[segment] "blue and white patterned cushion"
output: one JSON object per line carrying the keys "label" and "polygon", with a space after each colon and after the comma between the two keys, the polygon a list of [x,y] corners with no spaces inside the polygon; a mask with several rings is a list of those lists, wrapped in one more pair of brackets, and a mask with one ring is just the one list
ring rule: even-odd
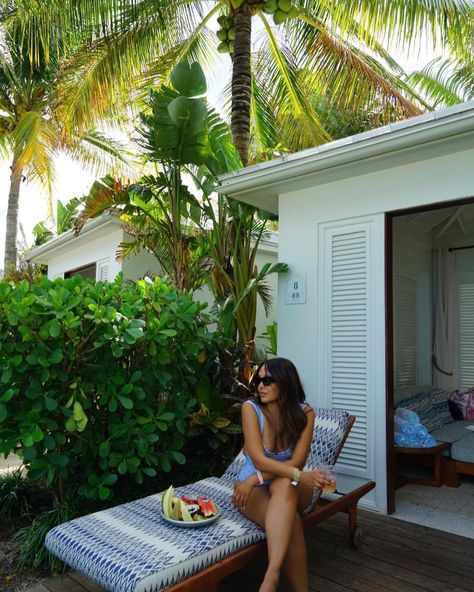
{"label": "blue and white patterned cushion", "polygon": [[[448,392],[443,389],[433,389],[429,394],[429,398],[433,406],[433,415],[436,419],[436,424],[439,424],[439,421],[441,421],[441,426],[454,421],[450,411],[448,402],[449,396]],[[439,429],[438,427],[435,429]]]}
{"label": "blue and white patterned cushion", "polygon": [[[207,527],[192,529],[185,529],[169,524],[160,515],[161,493],[79,518],[65,523],[52,529],[46,536],[46,548],[66,564],[87,576],[111,592],[160,592],[212,564],[253,543],[265,539],[265,534],[261,528],[241,515],[231,504],[232,486],[239,472],[243,457],[239,454],[221,478],[213,477],[176,489],[176,495],[204,495],[213,499],[221,507],[222,517]],[[321,464],[334,463],[341,439],[348,425],[349,413],[338,410],[316,409],[316,422],[307,467],[314,468]],[[315,494],[313,504],[318,499]]]}

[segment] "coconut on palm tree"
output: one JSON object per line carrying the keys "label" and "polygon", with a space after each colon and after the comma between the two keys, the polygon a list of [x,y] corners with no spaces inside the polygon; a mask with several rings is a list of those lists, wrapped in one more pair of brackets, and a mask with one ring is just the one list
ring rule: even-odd
{"label": "coconut on palm tree", "polygon": [[[213,66],[219,51],[229,53],[232,134],[244,165],[257,154],[267,152],[281,141],[292,151],[326,142],[330,137],[321,121],[313,99],[315,92],[345,110],[360,110],[361,105],[379,103],[379,122],[414,115],[427,107],[404,80],[401,69],[384,48],[383,44],[394,37],[402,44],[412,46],[429,30],[442,45],[449,39],[462,43],[472,33],[473,3],[469,0],[390,0],[379,2],[364,0],[203,0],[69,0],[44,0],[40,4],[25,0],[12,0],[11,9],[4,16],[26,30],[34,22],[35,34],[24,38],[34,56],[57,26],[80,32],[84,47],[63,75],[71,90],[69,116],[73,122],[83,124],[91,114],[105,110],[120,89],[165,82],[174,66],[183,59],[198,60],[205,65]],[[251,29],[254,19],[258,19],[260,32]],[[214,33],[216,18],[220,28]]]}
{"label": "coconut on palm tree", "polygon": [[16,265],[19,201],[21,185],[25,179],[40,181],[50,193],[54,175],[54,157],[61,151],[94,168],[123,159],[120,144],[107,138],[102,133],[68,128],[64,122],[65,105],[61,102],[59,76],[61,69],[61,56],[66,49],[61,46],[64,41],[59,35],[53,40],[47,56],[42,47],[34,64],[20,32],[16,26],[2,30],[0,49],[0,157],[11,159],[11,172],[7,214],[4,267],[5,272]]}

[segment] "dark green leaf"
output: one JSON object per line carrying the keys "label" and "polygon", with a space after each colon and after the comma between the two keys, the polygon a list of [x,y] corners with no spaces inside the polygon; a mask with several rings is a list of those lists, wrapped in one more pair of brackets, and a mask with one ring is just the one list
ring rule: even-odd
{"label": "dark green leaf", "polygon": [[182,61],[174,67],[170,75],[170,80],[174,88],[180,93],[189,97],[203,95],[207,90],[207,85],[205,76],[201,66],[197,61],[191,64],[185,61]]}

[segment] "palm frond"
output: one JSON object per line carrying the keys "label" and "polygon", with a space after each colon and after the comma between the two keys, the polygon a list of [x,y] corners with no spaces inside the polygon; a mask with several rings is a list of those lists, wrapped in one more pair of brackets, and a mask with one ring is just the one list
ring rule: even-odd
{"label": "palm frond", "polygon": [[28,111],[23,114],[14,130],[11,134],[15,152],[18,170],[23,170],[33,165],[37,175],[40,178],[49,175],[52,167],[52,161],[58,146],[58,135],[57,130],[51,122],[42,117],[42,114],[36,111]]}
{"label": "palm frond", "polygon": [[333,29],[338,28],[343,35],[353,30],[353,22],[354,18],[359,24],[359,31],[358,36],[361,41],[367,40],[369,35],[373,35],[383,43],[390,41],[400,46],[404,46],[411,49],[420,38],[420,32],[424,31],[430,33],[435,43],[442,45],[462,43],[472,34],[472,26],[474,11],[474,4],[469,0],[416,0],[408,2],[403,0],[381,0],[374,5],[373,0],[347,0],[336,2],[328,0],[301,0],[302,6],[310,11],[317,5],[323,5],[330,17]]}
{"label": "palm frond", "polygon": [[329,92],[337,99],[340,106],[346,108],[352,105],[354,109],[359,108],[362,102],[377,96],[389,118],[395,109],[404,113],[405,117],[420,114],[421,108],[409,98],[421,100],[401,79],[399,74],[395,75],[372,56],[337,35],[333,29],[329,30],[324,23],[317,20],[308,12],[303,12],[300,21],[291,32],[291,45],[294,49],[295,55],[307,57],[300,64],[301,68],[312,74],[313,80],[317,80],[321,91]]}
{"label": "palm frond", "polygon": [[268,317],[271,311],[273,300],[273,291],[267,281],[262,281],[257,284],[257,292],[260,299],[262,303],[264,308],[265,314]]}
{"label": "palm frond", "polygon": [[436,108],[453,105],[461,102],[470,100],[474,98],[474,62],[460,62],[452,58],[436,58],[430,62],[421,70],[412,73],[408,79],[409,83],[417,87],[433,103]]}
{"label": "palm frond", "polygon": [[116,176],[134,179],[138,175],[137,167],[134,163],[134,156],[126,144],[114,138],[109,137],[97,130],[92,130],[76,137],[76,141],[71,141],[64,147],[63,151],[68,154],[75,160],[79,162],[93,174],[99,176],[109,173]]}
{"label": "palm frond", "polygon": [[278,102],[285,105],[303,125],[307,126],[314,139],[314,142],[318,144],[327,142],[330,138],[322,126],[320,121],[311,104],[307,101],[298,84],[298,71],[297,64],[291,61],[291,53],[280,47],[266,18],[262,15],[260,15],[267,34],[268,41],[273,60],[273,66],[271,71],[273,74],[273,83],[276,84],[276,93]]}

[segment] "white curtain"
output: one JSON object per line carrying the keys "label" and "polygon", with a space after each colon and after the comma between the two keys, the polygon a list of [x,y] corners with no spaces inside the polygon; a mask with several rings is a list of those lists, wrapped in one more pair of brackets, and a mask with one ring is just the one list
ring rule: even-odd
{"label": "white curtain", "polygon": [[446,248],[433,250],[434,274],[434,293],[435,317],[433,351],[433,384],[438,387],[449,391],[453,389],[454,310],[453,301],[455,273],[455,255]]}

